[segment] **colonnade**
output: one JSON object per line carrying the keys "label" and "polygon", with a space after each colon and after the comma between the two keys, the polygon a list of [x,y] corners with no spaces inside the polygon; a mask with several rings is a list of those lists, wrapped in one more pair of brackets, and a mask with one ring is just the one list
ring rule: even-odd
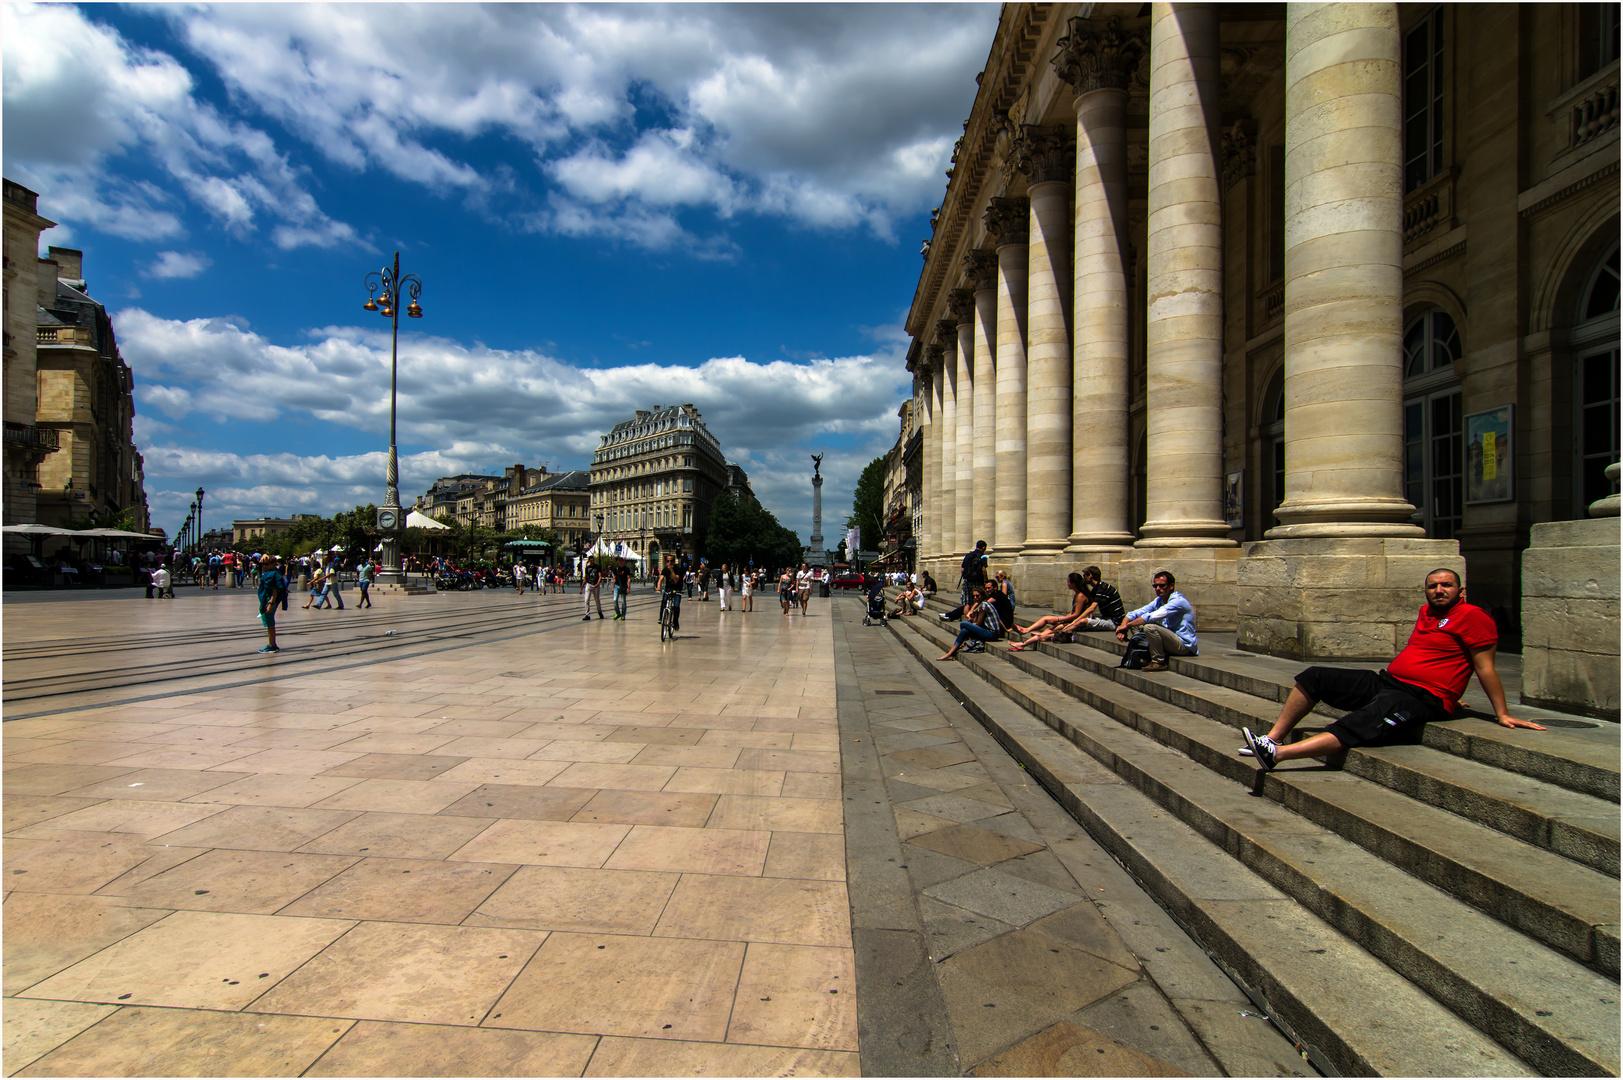
{"label": "colonnade", "polygon": [[[1156,3],[1146,30],[1074,18],[1053,65],[1074,90],[1075,130],[1026,126],[1013,133],[1003,158],[1028,181],[1027,197],[993,197],[984,216],[990,247],[962,255],[962,283],[949,297],[916,370],[924,388],[926,559],[955,556],[985,538],[1000,559],[1118,550],[1234,548],[1223,509],[1222,387],[1224,303],[1218,8],[1211,4]],[[1286,499],[1269,539],[1418,537],[1402,487],[1401,371],[1402,237],[1400,35],[1395,4],[1290,4],[1286,29]],[[1150,116],[1144,296],[1130,300],[1126,110],[1130,81],[1148,51]],[[1136,531],[1129,519],[1129,318],[1133,301],[1145,311],[1147,479],[1146,521]]]}

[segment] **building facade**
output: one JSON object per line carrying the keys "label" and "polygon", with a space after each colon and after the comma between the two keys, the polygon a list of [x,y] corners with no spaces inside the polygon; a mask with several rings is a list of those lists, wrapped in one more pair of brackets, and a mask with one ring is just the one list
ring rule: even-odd
{"label": "building facade", "polygon": [[507,530],[521,530],[527,527],[552,530],[558,537],[562,550],[574,551],[576,547],[590,542],[590,473],[581,469],[547,475],[521,492],[506,499],[504,514]]}
{"label": "building facade", "polygon": [[91,516],[112,517],[129,511],[131,529],[144,532],[149,526],[142,459],[133,441],[133,373],[120,354],[113,325],[105,307],[90,297],[83,275],[81,251],[52,246],[48,258],[39,259],[36,341],[36,426],[56,432],[59,450],[40,461],[36,510],[40,523],[57,525]]}
{"label": "building facade", "polygon": [[[4,240],[3,245],[3,289],[0,300],[3,305],[4,483],[4,524],[37,523],[36,496],[40,488],[39,464],[59,447],[56,429],[37,425],[37,322],[40,264],[38,256],[40,234],[56,224],[37,213],[37,194],[7,179],[3,183]],[[27,549],[27,541],[17,540],[18,549]]]}
{"label": "building facade", "polygon": [[1172,568],[1207,629],[1234,629],[1243,647],[1288,656],[1389,657],[1407,635],[1426,569],[1469,566],[1470,599],[1494,613],[1510,648],[1519,633],[1520,561],[1535,523],[1579,518],[1612,490],[1603,470],[1618,459],[1618,7],[1604,4],[1348,5],[1006,4],[933,228],[907,326],[923,439],[923,557],[947,588],[961,553],[983,538],[1033,602],[1062,601],[1064,574],[1089,562],[1108,567],[1129,603],[1147,601],[1152,572]]}
{"label": "building facade", "polygon": [[634,418],[613,427],[594,454],[590,472],[590,504],[594,529],[610,547],[618,543],[645,559],[657,561],[664,554],[700,556],[711,507],[717,495],[735,481],[716,438],[709,432],[696,408],[690,403],[636,411]]}
{"label": "building facade", "polygon": [[296,521],[308,519],[319,520],[321,515],[309,514],[296,514],[288,518],[239,519],[233,521],[229,541],[234,544],[286,532],[291,529]]}

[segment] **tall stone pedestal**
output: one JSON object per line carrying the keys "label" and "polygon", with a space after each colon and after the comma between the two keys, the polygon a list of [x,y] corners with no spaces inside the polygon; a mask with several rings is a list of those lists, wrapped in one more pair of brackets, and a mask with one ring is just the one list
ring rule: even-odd
{"label": "tall stone pedestal", "polygon": [[1532,525],[1529,548],[1522,555],[1521,611],[1523,642],[1522,702],[1617,721],[1620,715],[1619,679],[1620,575],[1620,518],[1606,517]]}
{"label": "tall stone pedestal", "polygon": [[[1104,579],[1115,584],[1129,612],[1156,599],[1152,584],[1154,575],[1163,569],[1176,577],[1176,590],[1184,595],[1195,609],[1197,633],[1235,630],[1237,598],[1236,588],[1237,568],[1241,562],[1241,549],[1237,546],[1214,547],[1210,546],[1128,548],[1118,559],[1114,568],[1117,577]],[[1086,562],[1099,562],[1091,557]]]}
{"label": "tall stone pedestal", "polygon": [[1391,660],[1407,641],[1424,598],[1423,583],[1429,570],[1448,567],[1465,577],[1465,566],[1456,541],[1394,538],[1321,538],[1259,541],[1245,545],[1238,576],[1237,642],[1242,649],[1290,658],[1377,661]]}

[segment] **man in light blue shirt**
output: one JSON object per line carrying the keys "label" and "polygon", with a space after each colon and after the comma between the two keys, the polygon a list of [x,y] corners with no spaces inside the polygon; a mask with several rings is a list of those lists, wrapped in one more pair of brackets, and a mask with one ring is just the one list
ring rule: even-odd
{"label": "man in light blue shirt", "polygon": [[1157,598],[1151,603],[1128,613],[1116,630],[1117,639],[1125,641],[1134,633],[1141,630],[1145,633],[1152,659],[1142,670],[1148,672],[1167,670],[1167,655],[1190,656],[1198,653],[1194,609],[1187,599],[1175,589],[1175,575],[1164,570],[1156,573],[1152,579]]}

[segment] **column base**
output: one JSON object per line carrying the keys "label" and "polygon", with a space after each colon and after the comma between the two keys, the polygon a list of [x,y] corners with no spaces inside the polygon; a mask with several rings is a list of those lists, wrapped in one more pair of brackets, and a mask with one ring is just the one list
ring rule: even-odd
{"label": "column base", "polygon": [[1149,603],[1156,598],[1152,583],[1154,574],[1165,569],[1176,577],[1176,590],[1184,595],[1195,609],[1197,632],[1231,631],[1235,628],[1237,601],[1237,568],[1241,561],[1241,548],[1231,543],[1226,547],[1207,546],[1196,540],[1180,546],[1135,547],[1126,551],[1116,562],[1117,579],[1113,582],[1129,611]]}
{"label": "column base", "polygon": [[1277,539],[1248,543],[1239,565],[1236,639],[1240,649],[1288,658],[1372,661],[1388,661],[1406,644],[1420,606],[1424,604],[1423,583],[1427,572],[1442,566],[1464,574],[1465,566],[1456,541],[1442,540],[1343,536],[1334,538]]}
{"label": "column base", "polygon": [[1088,553],[1100,551],[1111,551],[1124,550],[1132,547],[1137,535],[1130,532],[1085,534],[1074,533],[1068,538],[1067,553]]}
{"label": "column base", "polygon": [[1136,548],[1178,549],[1213,548],[1238,548],[1237,542],[1230,538],[1230,529],[1225,521],[1189,521],[1157,525],[1148,522],[1139,529],[1139,538],[1133,543]]}
{"label": "column base", "polygon": [[1620,720],[1619,651],[1620,575],[1619,571],[1620,517],[1606,517],[1534,525],[1521,561],[1521,613],[1523,648],[1521,702],[1616,721]]}

